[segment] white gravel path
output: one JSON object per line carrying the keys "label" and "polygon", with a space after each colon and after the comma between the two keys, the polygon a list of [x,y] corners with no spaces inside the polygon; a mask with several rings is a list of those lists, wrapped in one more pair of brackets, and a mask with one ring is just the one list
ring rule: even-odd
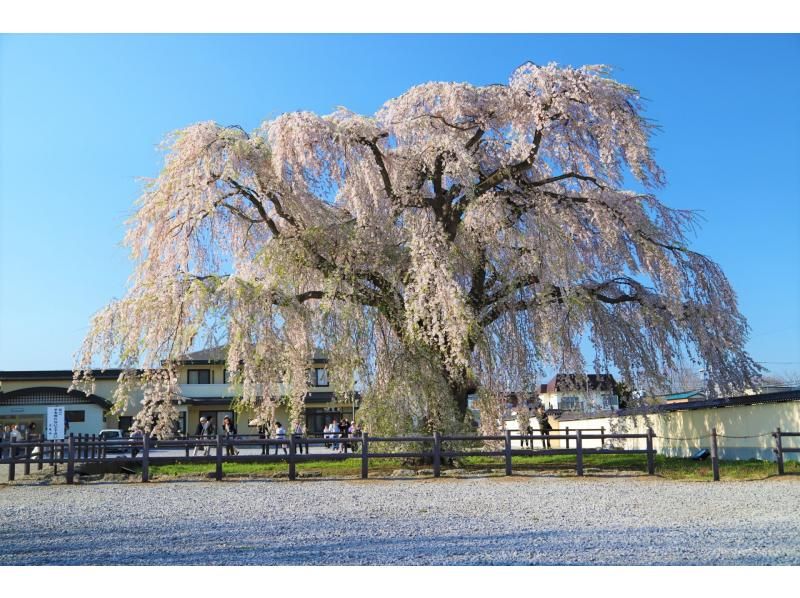
{"label": "white gravel path", "polygon": [[0,488],[0,565],[169,564],[237,565],[248,564],[314,565],[335,564],[457,565],[590,564],[619,565],[723,565],[800,564],[800,480],[792,478],[750,482],[695,483],[636,477],[557,478],[538,475],[463,479],[357,480],[262,480],[213,482],[99,483],[71,486],[12,485]]}

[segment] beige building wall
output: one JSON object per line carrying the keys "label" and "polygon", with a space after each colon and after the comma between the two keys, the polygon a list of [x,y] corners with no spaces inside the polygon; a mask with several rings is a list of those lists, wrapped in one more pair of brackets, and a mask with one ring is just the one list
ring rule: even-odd
{"label": "beige building wall", "polygon": [[[115,427],[116,419],[109,417],[107,412],[101,406],[91,403],[73,403],[67,400],[59,402],[58,406],[63,406],[67,410],[84,410],[86,419],[82,422],[70,422],[69,433],[78,434],[98,434],[103,428]],[[28,423],[28,420],[35,421],[42,430],[46,421],[47,405],[22,405],[18,406],[6,406],[2,407],[2,414],[16,416],[20,423]],[[72,377],[54,380],[27,380],[19,381],[15,380],[2,382],[2,391],[6,393],[21,389],[41,387],[68,389],[72,383]],[[112,402],[112,393],[116,385],[115,381],[99,380],[97,384],[95,395]]]}
{"label": "beige building wall", "polygon": [[[232,412],[231,404],[235,397],[239,395],[240,389],[225,381],[225,366],[220,363],[210,363],[180,364],[177,371],[179,392],[186,400],[177,404],[176,408],[184,419],[187,434],[194,435],[202,412],[214,412],[215,426],[220,430],[223,416]],[[121,413],[114,414],[92,403],[74,407],[86,410],[86,422],[71,425],[71,432],[94,434],[105,428],[120,428],[120,417],[133,417],[139,412],[143,396],[141,391],[134,391]],[[44,387],[68,389],[72,383],[72,372],[49,372],[62,378],[11,380],[0,381],[0,389],[5,393],[27,388]],[[326,402],[309,401],[305,409],[323,409],[329,412],[336,410],[349,420],[353,415],[353,403],[333,400]],[[258,427],[248,425],[255,417],[252,412],[233,413],[240,435],[257,435]],[[94,394],[113,404],[116,379],[97,379]],[[190,370],[209,370],[210,384],[189,383]],[[12,410],[21,414],[46,412],[46,406],[3,407],[3,411]],[[280,421],[290,432],[290,419],[285,407],[279,406],[272,421]],[[311,386],[308,390],[312,393],[331,393],[331,386]],[[279,384],[265,393],[273,397],[282,395],[285,391]],[[326,369],[322,363],[314,363],[309,366],[311,372],[316,368]]]}
{"label": "beige building wall", "polygon": [[[776,428],[789,432],[800,432],[800,401],[781,402],[714,408],[675,411],[636,416],[588,418],[561,421],[550,418],[553,426],[562,430],[569,427],[570,433],[577,429],[591,429],[603,427],[614,432],[641,434],[646,433],[648,425],[652,427],[655,434],[654,446],[659,453],[669,456],[688,457],[701,448],[711,448],[711,429],[716,427],[718,435],[718,446],[721,459],[737,460],[754,458],[774,461],[775,440],[772,435]],[[618,446],[631,449],[645,449],[646,439],[616,440]],[[800,437],[782,439],[784,448],[800,448]],[[786,453],[784,459],[800,460],[800,453]],[[597,446],[597,441],[587,441],[585,447]]]}

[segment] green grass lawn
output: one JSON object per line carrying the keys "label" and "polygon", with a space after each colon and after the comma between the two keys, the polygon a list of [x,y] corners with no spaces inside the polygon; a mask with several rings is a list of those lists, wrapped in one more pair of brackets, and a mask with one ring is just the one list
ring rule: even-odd
{"label": "green grass lawn", "polygon": [[[687,459],[656,456],[656,474],[666,479],[683,480],[712,480],[711,460],[698,462]],[[646,472],[646,457],[640,454],[632,455],[584,455],[584,469],[586,474],[621,472]],[[777,465],[772,462],[753,460],[740,461],[720,461],[720,476],[722,480],[747,480],[764,479],[777,474]],[[566,475],[575,475],[575,457],[571,455],[517,457],[513,458],[513,470],[528,471],[557,472]],[[314,461],[296,465],[298,472],[316,472],[325,477],[354,476],[360,475],[361,462],[359,458],[333,461]],[[223,465],[224,474],[232,476],[271,476],[275,474],[288,472],[288,465],[284,463],[228,463]],[[211,464],[178,464],[150,466],[151,476],[201,476],[215,471],[215,465]],[[377,476],[386,475],[399,468],[420,469],[430,469],[430,465],[417,467],[404,465],[402,459],[370,459],[369,474]],[[464,470],[504,469],[503,458],[485,457],[464,457],[459,464]],[[800,474],[800,462],[787,460],[785,467],[786,474]]]}
{"label": "green grass lawn", "polygon": [[[712,467],[710,459],[703,461],[657,455],[655,461],[656,474],[667,479],[686,480],[712,480]],[[628,471],[645,473],[647,468],[645,455],[637,454],[631,455],[614,454],[610,455],[584,455],[584,469],[586,474],[594,473],[586,469],[604,472]],[[777,465],[773,462],[754,460],[729,461],[721,460],[719,466],[721,479],[742,480],[764,479],[777,474]],[[549,456],[515,457],[513,461],[513,468],[521,470],[561,471],[575,473],[575,457],[571,455],[553,455]],[[502,467],[504,462],[500,459],[479,457],[465,458],[471,466]],[[800,464],[796,461],[785,461],[784,472],[790,474],[800,474]]]}
{"label": "green grass lawn", "polygon": [[[296,468],[297,472],[319,472],[324,476],[360,475],[361,469],[361,458],[352,458],[343,460],[327,461],[323,460],[297,464]],[[288,473],[288,466],[284,461],[275,463],[223,463],[223,472],[228,475],[261,476],[268,477],[277,473]],[[215,463],[198,464],[175,464],[151,466],[150,471],[151,476],[181,476],[202,475],[215,472]],[[370,459],[370,474],[389,473],[394,470],[402,467],[402,461],[398,459]]]}

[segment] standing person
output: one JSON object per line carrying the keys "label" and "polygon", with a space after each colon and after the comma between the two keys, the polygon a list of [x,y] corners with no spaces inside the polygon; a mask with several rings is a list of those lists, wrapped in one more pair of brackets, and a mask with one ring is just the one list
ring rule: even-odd
{"label": "standing person", "polygon": [[332,441],[332,450],[337,453],[339,449],[338,437],[339,438],[340,429],[335,418],[330,425],[330,437]]}
{"label": "standing person", "polygon": [[276,440],[280,441],[280,443],[275,445],[275,455],[277,455],[279,447],[283,449],[284,454],[288,454],[288,452],[285,444],[286,434],[286,430],[279,421],[275,421],[275,426],[276,430],[275,435]]}
{"label": "standing person", "polygon": [[[201,416],[198,424],[196,428],[194,436],[198,439],[202,437],[203,433],[207,420],[204,416]],[[196,456],[198,451],[201,447],[200,444],[196,444],[193,450],[193,455],[191,456]]]}
{"label": "standing person", "polygon": [[542,439],[543,448],[551,448],[549,436],[552,426],[546,413],[543,405],[539,405],[536,411],[536,418],[539,424],[540,434],[543,436]]}
{"label": "standing person", "polygon": [[[207,423],[206,437],[210,440],[214,438],[217,432],[215,427],[213,418],[209,417]],[[210,454],[211,444],[209,443],[205,449],[205,455],[207,456]],[[216,447],[215,449],[215,456],[216,454]]]}
{"label": "standing person", "polygon": [[[210,418],[202,416],[196,430],[196,435],[203,441],[209,441],[214,433],[213,423]],[[207,442],[203,442],[203,456],[209,456],[210,452],[210,444]],[[193,452],[193,456],[196,456],[199,449],[201,448],[201,444],[197,444]]]}
{"label": "standing person", "polygon": [[[261,423],[258,427],[258,434],[260,440],[267,440],[270,436],[270,425],[267,421],[267,423]],[[261,443],[261,455],[269,455],[268,445],[265,443]]]}
{"label": "standing person", "polygon": [[237,434],[237,428],[229,416],[225,416],[223,420],[223,428],[226,441],[226,454],[230,456],[238,455],[239,451],[235,449],[233,442],[232,442]]}
{"label": "standing person", "polygon": [[[529,420],[529,422],[526,428],[525,433],[526,435],[530,436],[534,434],[534,429],[531,425]],[[526,441],[529,448],[533,449],[533,441],[532,437],[527,439],[523,440],[523,446],[525,446]]]}
{"label": "standing person", "polygon": [[340,452],[347,453],[348,445],[347,439],[349,435],[349,423],[347,419],[343,419],[340,425],[340,429],[342,441],[340,447]]}
{"label": "standing person", "polygon": [[[349,434],[351,438],[356,438],[361,436],[361,430],[359,425],[358,425],[355,420],[351,424],[349,430]],[[351,445],[351,452],[355,452],[358,451],[358,446],[359,446],[357,442],[353,442]]]}
{"label": "standing person", "polygon": [[[303,448],[302,439],[304,436],[304,432],[303,425],[298,422],[295,426],[293,432],[293,436],[295,440],[295,445],[300,455],[303,453]],[[308,454],[308,445],[306,445],[306,454]]]}
{"label": "standing person", "polygon": [[136,458],[139,450],[138,447],[138,443],[142,441],[144,434],[142,430],[138,427],[134,427],[130,434],[131,448],[131,458]]}
{"label": "standing person", "polygon": [[[10,440],[14,442],[20,442],[23,440],[23,436],[19,429],[17,424],[14,424],[11,429],[10,436]],[[16,448],[12,450],[11,456],[15,457],[20,454],[20,449]]]}
{"label": "standing person", "polygon": [[323,437],[326,441],[324,445],[326,449],[330,449],[331,445],[331,443],[327,441],[330,439],[330,432],[331,424],[329,423],[324,426],[323,431]]}
{"label": "standing person", "polygon": [[[10,438],[11,426],[7,424],[3,426],[2,433],[2,437],[0,440],[4,443],[9,442]],[[0,458],[5,458],[5,447],[0,452]]]}

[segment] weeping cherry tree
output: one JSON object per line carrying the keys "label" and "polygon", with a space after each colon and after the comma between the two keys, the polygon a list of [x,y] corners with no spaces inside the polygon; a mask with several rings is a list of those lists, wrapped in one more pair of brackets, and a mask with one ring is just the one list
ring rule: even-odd
{"label": "weeping cherry tree", "polygon": [[[274,389],[280,388],[294,419],[299,420],[308,384],[306,370],[316,349],[330,357],[330,378],[336,392],[350,392],[357,382],[364,394],[363,413],[374,430],[453,429],[464,419],[468,393],[479,387],[491,398],[530,387],[544,371],[616,370],[631,388],[658,387],[686,352],[706,369],[710,393],[743,389],[760,370],[744,350],[748,329],[730,285],[717,263],[686,246],[697,219],[693,212],[666,207],[652,193],[665,182],[649,144],[654,125],[642,116],[642,102],[635,89],[614,80],[604,67],[565,68],[527,63],[515,70],[506,85],[426,82],[387,102],[371,117],[341,108],[324,117],[307,111],[284,114],[251,131],[204,121],[168,136],[163,172],[145,188],[125,236],[136,267],[127,294],[96,314],[75,366],[76,386],[91,384],[93,367],[123,367],[117,399],[120,406],[135,388],[145,389],[141,422],[170,422],[175,419],[176,360],[194,347],[223,344],[242,406],[263,414],[274,407]],[[642,191],[623,189],[626,176]],[[588,360],[581,347],[594,347]]]}

